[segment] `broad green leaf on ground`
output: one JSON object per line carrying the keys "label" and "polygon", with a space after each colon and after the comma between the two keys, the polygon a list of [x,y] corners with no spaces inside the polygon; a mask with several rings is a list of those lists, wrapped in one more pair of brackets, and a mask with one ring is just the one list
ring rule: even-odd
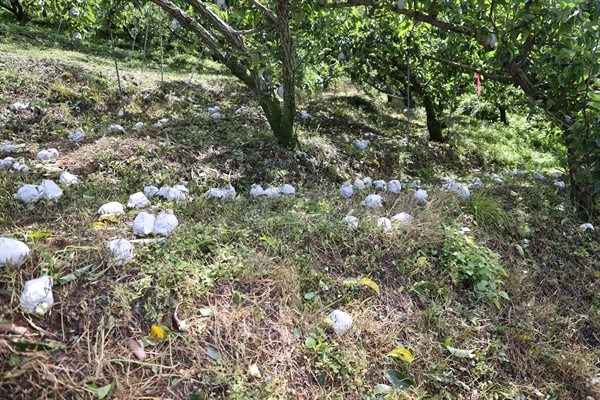
{"label": "broad green leaf on ground", "polygon": [[55,350],[59,348],[59,344],[55,342],[43,343],[28,342],[24,342],[8,340],[8,343],[17,348],[21,350],[30,350],[41,351],[39,350],[46,351]]}
{"label": "broad green leaf on ground", "polygon": [[374,387],[374,394],[385,394],[390,392],[391,391],[391,387],[387,385],[383,384],[379,384]]}
{"label": "broad green leaf on ground", "polygon": [[415,385],[415,383],[411,376],[408,375],[396,370],[384,370],[384,375],[389,382],[396,387],[404,390],[409,388]]}
{"label": "broad green leaf on ground", "polygon": [[305,342],[305,346],[308,348],[314,348],[316,345],[316,340],[314,337],[310,336],[306,338]]}
{"label": "broad green leaf on ground", "polygon": [[221,361],[222,359],[222,358],[219,352],[215,349],[211,347],[208,347],[207,350],[208,355],[213,359],[217,361]]}

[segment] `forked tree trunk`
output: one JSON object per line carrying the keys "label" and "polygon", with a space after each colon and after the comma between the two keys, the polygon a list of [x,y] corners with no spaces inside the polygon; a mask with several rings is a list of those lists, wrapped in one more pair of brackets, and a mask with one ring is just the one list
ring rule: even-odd
{"label": "forked tree trunk", "polygon": [[281,146],[289,148],[297,148],[298,140],[293,129],[295,111],[294,64],[294,49],[289,22],[290,6],[288,0],[276,0],[276,14],[262,6],[268,16],[275,22],[282,50],[282,80],[284,88],[284,98],[283,105],[276,97],[270,80],[262,73],[260,65],[254,65],[249,61],[252,49],[248,48],[241,35],[223,20],[203,2],[198,0],[185,0],[206,21],[202,25],[170,0],[150,0],[162,8],[179,21],[182,25],[195,34],[202,43],[210,48],[217,59],[225,65],[231,73],[247,85],[254,93],[256,99],[263,109],[273,134]]}

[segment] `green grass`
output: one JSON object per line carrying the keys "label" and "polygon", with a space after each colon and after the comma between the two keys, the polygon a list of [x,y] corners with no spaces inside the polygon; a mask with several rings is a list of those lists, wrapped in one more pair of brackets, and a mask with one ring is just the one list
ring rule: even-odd
{"label": "green grass", "polygon": [[[15,157],[33,167],[28,175],[0,172],[0,230],[4,236],[25,240],[28,234],[45,230],[53,236],[27,241],[32,252],[23,265],[4,269],[0,275],[0,320],[29,328],[29,337],[0,333],[0,397],[96,398],[88,389],[113,384],[112,398],[347,399],[380,399],[376,385],[391,385],[383,371],[395,370],[415,382],[407,391],[391,387],[391,398],[543,398],[578,399],[599,395],[598,370],[600,316],[598,235],[578,231],[583,222],[571,212],[567,192],[557,190],[550,180],[506,176],[499,171],[520,168],[548,173],[560,168],[564,152],[539,124],[511,114],[509,127],[469,120],[456,124],[449,146],[418,141],[425,126],[422,113],[415,111],[409,144],[399,142],[406,133],[406,118],[376,99],[368,100],[372,110],[349,98],[313,98],[298,106],[316,118],[296,124],[302,147],[294,153],[277,148],[261,112],[234,115],[238,106],[257,106],[244,86],[206,62],[191,85],[184,74],[167,70],[164,85],[153,68],[140,75],[139,60],[125,69],[125,117],[118,119],[118,92],[108,49],[96,48],[91,56],[82,49],[23,44],[26,40],[9,28],[11,40],[0,43],[0,96],[6,104],[29,100],[36,107],[21,114],[3,110],[0,142],[26,145]],[[135,245],[135,259],[125,266],[115,266],[104,248],[107,241],[119,237],[134,238],[131,228],[137,210],[97,228],[99,206],[111,200],[126,203],[129,196],[149,184],[159,186],[185,183],[191,194],[178,204],[152,199],[152,214],[172,209],[181,223],[164,242]],[[384,208],[370,211],[362,205],[366,192],[344,200],[338,193],[344,181],[366,176],[384,180],[401,179],[404,187],[400,195],[383,193]],[[62,169],[78,174],[81,183],[67,188],[58,202],[40,202],[30,207],[12,198],[21,184],[58,178]],[[53,309],[42,318],[21,312],[18,298],[25,281],[48,273],[55,279]],[[441,179],[452,175],[464,184],[479,176],[486,186],[465,200],[441,189]],[[271,199],[249,197],[252,183],[265,187],[292,182],[298,194]],[[353,328],[342,338],[333,333],[324,318],[336,308],[353,315]],[[406,212],[415,217],[411,226],[396,225],[389,234],[375,226],[378,218]],[[215,201],[203,195],[208,189],[232,183],[239,194],[234,200]],[[56,146],[61,154],[57,165],[35,163],[37,150]],[[417,204],[409,183],[418,178],[429,194],[428,204]],[[137,360],[125,343],[131,337],[146,344],[147,360]],[[54,350],[23,351],[7,340],[58,345]],[[147,339],[153,325],[168,327],[166,340],[152,342]],[[378,285],[380,293],[365,285],[346,285],[345,280],[367,277]],[[387,355],[396,348],[405,348],[415,357],[411,363]],[[66,136],[79,127],[89,138],[80,144],[70,143]],[[224,118],[216,121],[206,118],[208,106],[220,105]],[[352,141],[367,137],[373,145],[365,151],[357,151]],[[359,229],[349,228],[342,220],[349,213],[360,219]],[[123,124],[125,133],[108,133],[108,125]],[[466,357],[453,356],[448,347],[469,351]],[[491,173],[499,172],[506,183],[494,185]],[[247,372],[256,363],[262,376],[259,380]],[[153,125],[160,117],[170,119],[162,128]],[[139,120],[146,124],[139,132],[132,127]]]}

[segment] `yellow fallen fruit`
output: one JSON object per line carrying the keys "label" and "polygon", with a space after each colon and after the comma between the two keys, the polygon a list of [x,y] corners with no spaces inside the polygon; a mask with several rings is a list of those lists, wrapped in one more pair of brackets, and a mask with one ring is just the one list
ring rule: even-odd
{"label": "yellow fallen fruit", "polygon": [[151,328],[150,338],[153,339],[164,339],[166,336],[165,332],[161,327],[154,325]]}

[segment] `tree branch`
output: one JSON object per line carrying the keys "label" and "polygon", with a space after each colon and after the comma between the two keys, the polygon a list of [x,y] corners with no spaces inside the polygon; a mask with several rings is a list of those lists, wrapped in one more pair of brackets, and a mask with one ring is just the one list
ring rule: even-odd
{"label": "tree branch", "polygon": [[476,36],[477,31],[472,28],[453,24],[437,19],[434,15],[426,14],[411,10],[400,8],[396,5],[391,5],[373,0],[349,0],[345,2],[324,3],[320,5],[321,8],[330,9],[345,8],[361,6],[370,7],[374,9],[388,8],[392,12],[406,16],[416,21],[424,22],[448,31],[452,31],[461,34],[471,36]]}
{"label": "tree branch", "polygon": [[531,35],[533,36],[528,36],[526,40],[524,45],[522,54],[520,55],[518,59],[511,68],[509,72],[511,76],[515,74],[517,70],[521,69],[525,64],[533,47],[534,43],[535,36]]}
{"label": "tree branch", "polygon": [[421,54],[421,57],[435,61],[452,67],[472,72],[477,73],[486,78],[505,83],[514,83],[513,78],[509,76],[499,75],[481,70],[482,69],[477,68],[464,64],[452,61],[447,60],[431,55],[425,54]]}
{"label": "tree branch", "polygon": [[257,0],[250,0],[251,2],[263,12],[276,24],[278,19],[276,15],[270,10],[265,6],[262,4]]}

